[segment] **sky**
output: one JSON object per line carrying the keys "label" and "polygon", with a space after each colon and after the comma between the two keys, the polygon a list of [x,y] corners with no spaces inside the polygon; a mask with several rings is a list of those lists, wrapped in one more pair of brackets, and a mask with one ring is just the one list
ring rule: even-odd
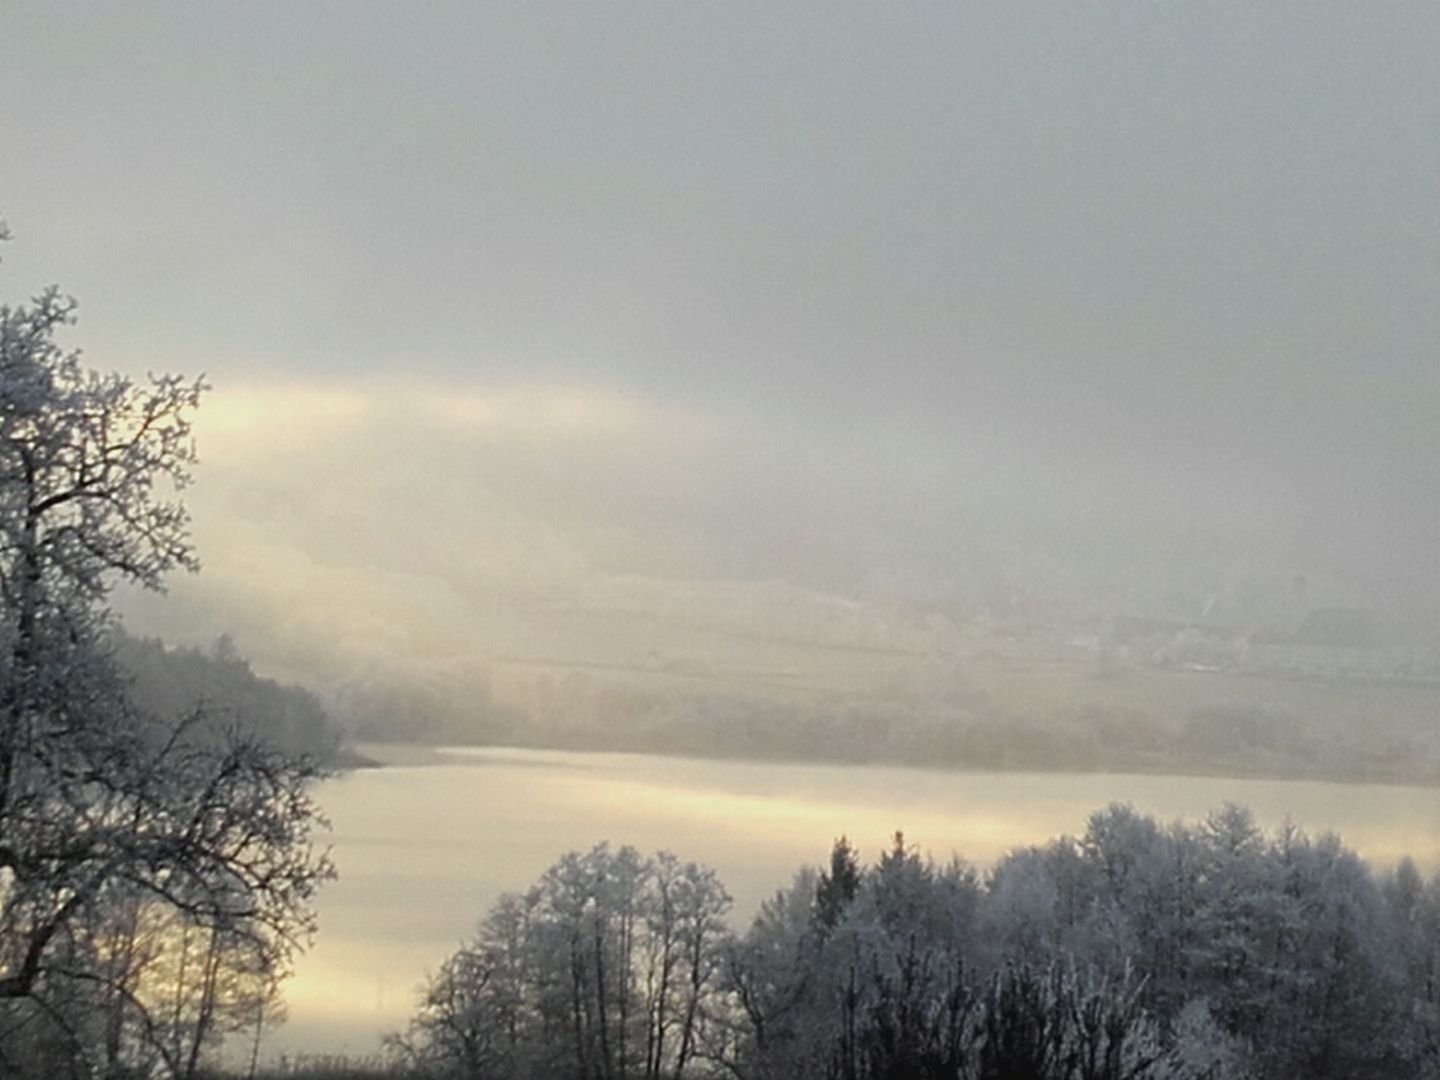
{"label": "sky", "polygon": [[12,303],[55,281],[81,301],[71,341],[99,368],[204,372],[214,387],[196,424],[203,465],[190,499],[204,574],[176,591],[190,627],[324,651],[328,634],[422,651],[484,627],[502,640],[498,610],[591,595],[617,582],[760,582],[944,610],[968,594],[1018,586],[1098,611],[1140,608],[1169,593],[1200,596],[1252,575],[1334,582],[1333,596],[1369,606],[1440,610],[1440,357],[1440,8],[1425,3],[779,4],[184,3],[104,5],[5,0],[0,6],[0,213],[15,238],[3,248],[0,295]]}

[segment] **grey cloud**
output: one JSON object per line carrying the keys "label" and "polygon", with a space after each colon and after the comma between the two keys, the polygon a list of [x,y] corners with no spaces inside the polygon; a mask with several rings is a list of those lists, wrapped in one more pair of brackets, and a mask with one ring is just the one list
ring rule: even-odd
{"label": "grey cloud", "polygon": [[100,364],[208,369],[221,385],[323,380],[339,385],[393,377],[484,388],[580,385],[705,425],[708,442],[671,430],[604,443],[443,441],[422,430],[365,459],[365,483],[293,495],[297,547],[347,495],[376,497],[347,516],[428,515],[445,544],[509,530],[565,574],[779,577],[841,590],[906,579],[937,593],[985,567],[1111,583],[1148,561],[1205,577],[1248,558],[1350,575],[1381,596],[1438,598],[1428,557],[1436,542],[1440,207],[1437,203],[1440,15],[1428,8],[1230,3],[1204,6],[822,5],[344,5],[9,6],[0,46],[0,205],[17,233],[0,278],[6,287],[59,279],[85,302],[79,338]]}

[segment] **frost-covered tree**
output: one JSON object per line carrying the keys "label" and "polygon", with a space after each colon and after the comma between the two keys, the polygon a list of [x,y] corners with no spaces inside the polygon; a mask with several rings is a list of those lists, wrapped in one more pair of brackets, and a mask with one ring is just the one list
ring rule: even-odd
{"label": "frost-covered tree", "polygon": [[818,874],[809,867],[800,869],[789,887],[779,890],[762,904],[747,934],[730,949],[724,979],[734,1003],[732,1026],[734,1036],[730,1049],[734,1072],[745,1077],[779,1077],[799,1075],[802,1062],[811,1059],[815,1037],[812,997],[819,989],[818,963],[823,940],[815,924]]}
{"label": "frost-covered tree", "polygon": [[425,990],[420,1009],[406,1034],[391,1041],[403,1059],[429,1076],[527,1078],[535,1075],[679,1080],[704,1073],[722,1047],[727,1030],[719,978],[728,938],[722,919],[731,901],[712,870],[662,853],[647,859],[628,846],[613,850],[603,844],[585,853],[571,853],[554,864],[528,893],[504,897],[483,922],[474,940],[447,960]]}
{"label": "frost-covered tree", "polygon": [[853,900],[858,889],[861,877],[861,870],[856,852],[846,837],[842,836],[833,845],[828,869],[821,873],[816,886],[815,921],[822,931],[833,929],[840,921],[848,904]]}
{"label": "frost-covered tree", "polygon": [[[412,1057],[433,1076],[724,1076],[742,1080],[1242,1080],[1440,1078],[1440,931],[1440,876],[1427,883],[1408,861],[1382,880],[1332,835],[1312,839],[1291,825],[1267,835],[1244,808],[1225,805],[1198,823],[1164,825],[1120,805],[1093,814],[1081,835],[1010,853],[984,878],[958,860],[939,866],[897,837],[875,864],[862,866],[848,843],[763,904],[747,933],[727,943],[714,878],[666,857],[650,860],[604,847],[560,861],[531,892],[497,906],[472,947],[453,959],[432,986],[411,1034]],[[677,885],[693,877],[709,905],[687,906]],[[693,1004],[695,1055],[682,1053]],[[701,965],[688,964],[687,939],[700,944]]]}
{"label": "frost-covered tree", "polygon": [[[0,306],[0,1072],[21,1072],[18,1030],[49,1024],[69,1056],[96,1061],[156,1029],[134,971],[119,961],[111,934],[115,913],[138,906],[163,909],[171,921],[270,974],[283,968],[290,949],[312,928],[310,899],[330,868],[310,845],[317,814],[306,790],[315,769],[250,738],[219,730],[199,711],[168,722],[137,710],[109,652],[109,590],[118,582],[158,589],[169,571],[195,569],[185,508],[177,499],[195,460],[189,422],[205,388],[202,382],[165,374],[140,381],[91,370],[56,338],[73,319],[74,303],[51,288],[26,306]],[[96,994],[126,1016],[123,1036],[94,1037]],[[181,1075],[198,1066],[193,1053],[165,1065]],[[173,1057],[164,1040],[150,1040],[151,1047]]]}
{"label": "frost-covered tree", "polygon": [[[978,875],[961,861],[938,867],[898,836],[873,867],[857,868],[853,895],[832,928],[814,917],[823,895],[817,892],[807,916],[799,904],[809,879],[766,905],[739,947],[733,985],[749,1020],[728,1063],[733,1074],[744,1078],[819,1077],[841,1080],[921,1080],[966,1077],[1066,1080],[1199,1080],[1204,1070],[1186,1068],[1162,1036],[1162,1024],[1141,999],[1146,980],[1125,963],[1113,976],[1076,951],[1097,939],[1087,932],[1084,913],[1094,910],[1099,875],[1080,845],[1064,840],[1008,858],[985,888]],[[1022,909],[1010,920],[1004,909],[1018,902]]]}

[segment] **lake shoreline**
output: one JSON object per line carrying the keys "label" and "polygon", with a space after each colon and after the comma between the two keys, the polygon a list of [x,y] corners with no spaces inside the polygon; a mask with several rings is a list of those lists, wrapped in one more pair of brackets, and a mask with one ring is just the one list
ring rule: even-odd
{"label": "lake shoreline", "polygon": [[1181,768],[1157,764],[1151,768],[1121,765],[1075,766],[946,764],[893,760],[854,761],[841,758],[804,758],[734,754],[711,754],[652,748],[510,742],[462,742],[428,743],[361,740],[347,748],[354,761],[346,768],[422,767],[457,763],[451,751],[518,751],[652,757],[699,763],[716,762],[778,766],[909,770],[950,775],[1081,776],[1106,776],[1205,780],[1313,783],[1423,790],[1440,790],[1440,777],[1407,777],[1395,775],[1359,776],[1321,770],[1312,773],[1260,770],[1245,772],[1200,768]]}

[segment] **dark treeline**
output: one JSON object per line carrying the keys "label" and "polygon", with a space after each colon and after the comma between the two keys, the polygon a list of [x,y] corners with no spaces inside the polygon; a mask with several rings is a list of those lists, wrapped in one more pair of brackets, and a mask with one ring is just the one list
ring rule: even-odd
{"label": "dark treeline", "polygon": [[485,680],[477,677],[458,688],[388,685],[350,688],[336,700],[336,711],[358,738],[377,741],[511,745],[550,749],[660,753],[715,758],[900,765],[988,770],[1143,773],[1316,779],[1349,782],[1440,784],[1440,748],[1431,738],[1395,734],[1379,737],[1356,716],[1352,734],[1303,723],[1292,710],[1245,703],[1210,704],[1191,708],[1177,721],[1121,705],[1092,703],[1049,712],[1011,707],[961,683],[933,696],[894,691],[793,700],[743,694],[667,691],[579,678],[545,681],[521,703],[500,701]]}
{"label": "dark treeline", "polygon": [[1440,880],[1424,881],[1410,861],[1379,876],[1331,835],[1315,839],[1290,826],[1265,836],[1243,808],[1227,805],[1198,824],[1165,825],[1118,804],[1092,815],[1082,836],[1016,851],[986,874],[957,859],[938,865],[896,836],[892,847],[869,866],[841,839],[824,871],[805,870],[763,906],[747,933],[733,936],[722,921],[730,900],[713,872],[662,853],[652,858],[603,846],[561,859],[528,892],[501,899],[465,946],[431,980],[411,1029],[392,1040],[395,1073],[431,1078],[685,1078],[880,1080],[963,1078],[979,1080],[1264,1080],[1440,1077]]}
{"label": "dark treeline", "polygon": [[115,662],[128,681],[130,698],[143,715],[169,719],[198,709],[205,712],[212,727],[227,727],[244,736],[254,738],[285,754],[306,757],[324,765],[338,761],[343,735],[315,694],[301,687],[284,684],[256,675],[229,637],[222,635],[208,651],[187,647],[169,647],[157,639],[133,637],[117,626],[110,633]]}
{"label": "dark treeline", "polygon": [[984,701],[961,708],[924,709],[911,703],[877,700],[813,706],[716,697],[687,703],[683,708],[636,710],[653,725],[642,731],[627,731],[624,726],[571,727],[555,744],[589,744],[594,748],[730,757],[742,746],[745,756],[774,760],[820,760],[993,770],[1089,772],[1093,771],[1321,779],[1337,781],[1433,784],[1440,780],[1435,748],[1412,740],[1359,739],[1311,732],[1284,714],[1245,704],[1192,709],[1181,724],[1173,724],[1131,709],[1093,705],[1052,715],[1019,714]]}

